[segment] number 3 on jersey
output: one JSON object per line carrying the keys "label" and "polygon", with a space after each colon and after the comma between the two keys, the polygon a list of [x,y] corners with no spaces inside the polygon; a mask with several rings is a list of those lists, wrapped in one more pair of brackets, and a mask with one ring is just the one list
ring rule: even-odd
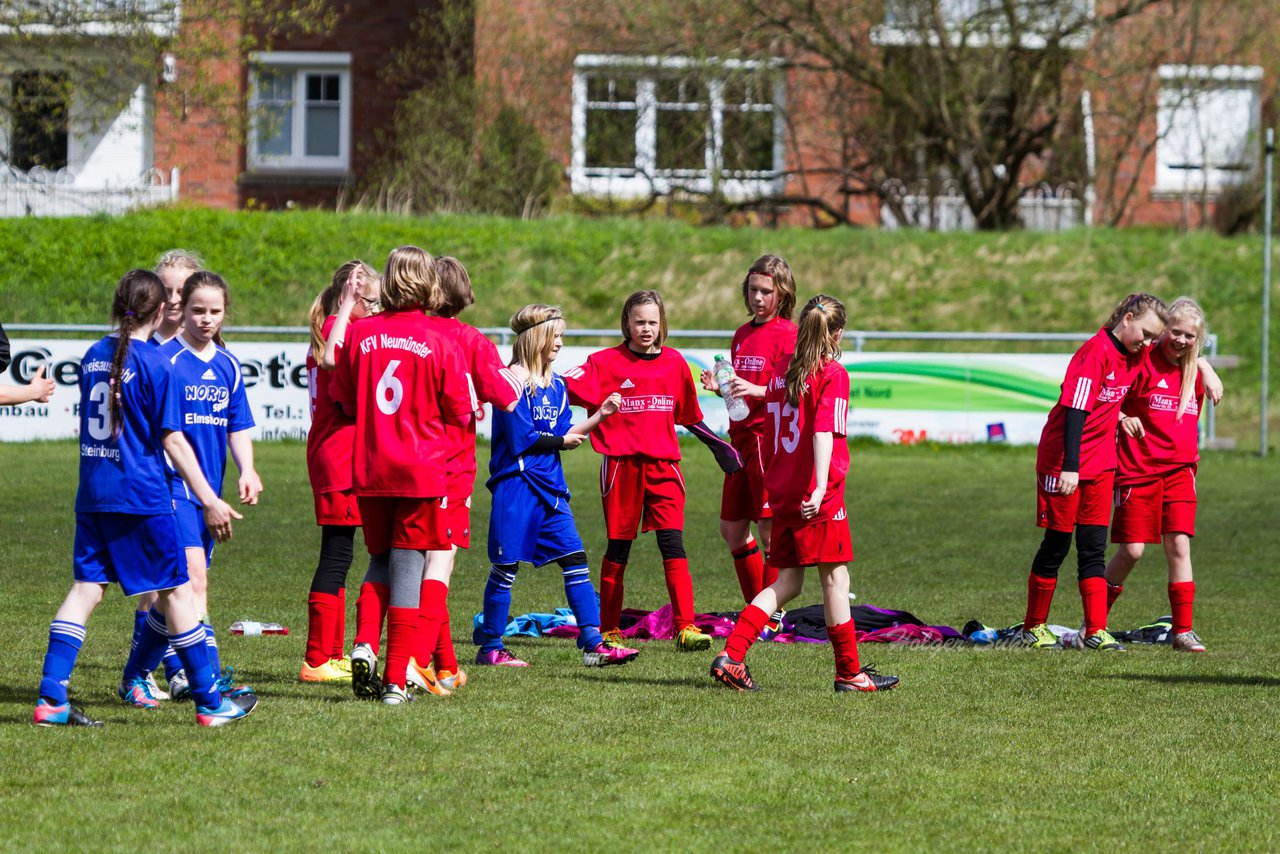
{"label": "number 3 on jersey", "polygon": [[[771,401],[767,406],[767,411],[773,416],[774,426],[774,452],[777,453],[780,439],[783,451],[789,454],[794,452],[798,446],[800,437],[799,420],[799,411],[789,403],[781,404]],[[787,419],[787,436],[783,436],[783,419]]]}
{"label": "number 3 on jersey", "polygon": [[86,419],[86,426],[91,438],[97,441],[104,441],[110,438],[112,434],[109,403],[110,385],[106,382],[98,382],[91,389],[88,396],[89,402],[89,409]]}
{"label": "number 3 on jersey", "polygon": [[401,360],[391,360],[384,371],[376,386],[376,400],[378,407],[384,414],[391,415],[395,414],[403,401],[404,388],[402,382],[393,375],[401,363]]}

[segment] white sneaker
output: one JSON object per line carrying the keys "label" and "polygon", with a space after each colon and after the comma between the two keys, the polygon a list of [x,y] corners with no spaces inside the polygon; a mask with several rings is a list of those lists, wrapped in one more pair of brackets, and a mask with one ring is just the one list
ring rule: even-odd
{"label": "white sneaker", "polygon": [[159,688],[155,679],[154,672],[146,674],[146,679],[151,695],[158,700],[171,700],[170,693]]}
{"label": "white sneaker", "polygon": [[176,701],[183,701],[191,699],[191,692],[188,679],[184,670],[180,669],[170,676],[168,680],[168,686],[170,698]]}
{"label": "white sneaker", "polygon": [[369,644],[360,643],[353,647],[351,658],[352,673],[351,680],[354,695],[360,699],[377,699],[383,690],[377,675],[377,658]]}
{"label": "white sneaker", "polygon": [[389,705],[397,705],[407,703],[416,700],[415,696],[407,692],[405,688],[391,683],[388,683],[382,686],[381,697],[381,703]]}
{"label": "white sneaker", "polygon": [[1172,646],[1173,650],[1181,652],[1206,652],[1206,647],[1193,630],[1184,632],[1173,635]]}

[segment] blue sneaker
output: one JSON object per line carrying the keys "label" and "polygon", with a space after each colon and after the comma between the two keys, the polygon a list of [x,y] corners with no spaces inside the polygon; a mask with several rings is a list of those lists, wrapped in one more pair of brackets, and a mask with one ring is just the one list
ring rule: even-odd
{"label": "blue sneaker", "polygon": [[148,678],[144,676],[122,681],[117,692],[121,700],[128,704],[137,708],[150,709],[158,708],[160,701],[152,694]]}
{"label": "blue sneaker", "polygon": [[56,705],[43,698],[39,698],[34,711],[32,723],[38,726],[50,727],[57,726],[70,726],[103,727],[103,722],[89,717],[78,707],[68,702]]}
{"label": "blue sneaker", "polygon": [[253,688],[247,685],[234,685],[234,667],[225,667],[221,675],[216,681],[216,687],[223,696],[233,699],[246,696],[251,696],[255,694]]}
{"label": "blue sneaker", "polygon": [[256,695],[250,694],[233,699],[223,696],[220,706],[196,706],[196,720],[198,725],[206,727],[215,727],[236,721],[245,717],[255,708],[258,702]]}

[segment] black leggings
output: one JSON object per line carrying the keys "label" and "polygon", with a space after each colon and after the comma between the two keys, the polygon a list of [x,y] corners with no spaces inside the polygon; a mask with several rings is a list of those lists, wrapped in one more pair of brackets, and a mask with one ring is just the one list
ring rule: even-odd
{"label": "black leggings", "polygon": [[358,527],[352,526],[324,525],[322,529],[322,539],[319,559],[310,590],[314,593],[337,595],[345,586],[347,575],[353,561],[353,545],[354,535]]}
{"label": "black leggings", "polygon": [[[682,531],[678,529],[659,529],[655,533],[659,550],[663,560],[685,558],[686,554],[682,539]],[[614,563],[625,565],[628,561],[633,540],[609,539],[604,557]]]}

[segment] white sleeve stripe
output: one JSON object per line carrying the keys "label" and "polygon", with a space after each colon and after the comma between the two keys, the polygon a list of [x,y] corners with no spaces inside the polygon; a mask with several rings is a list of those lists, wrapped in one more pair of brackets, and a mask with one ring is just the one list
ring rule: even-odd
{"label": "white sleeve stripe", "polygon": [[512,372],[508,369],[504,368],[500,372],[503,378],[509,383],[512,388],[519,396],[523,391],[523,386]]}
{"label": "white sleeve stripe", "polygon": [[1076,387],[1072,403],[1072,408],[1086,410],[1089,408],[1089,401],[1091,394],[1092,380],[1086,377],[1079,377],[1077,381]]}
{"label": "white sleeve stripe", "polygon": [[480,405],[473,382],[472,375],[468,372],[466,375],[467,384],[470,400],[470,406],[472,412],[478,409]]}

